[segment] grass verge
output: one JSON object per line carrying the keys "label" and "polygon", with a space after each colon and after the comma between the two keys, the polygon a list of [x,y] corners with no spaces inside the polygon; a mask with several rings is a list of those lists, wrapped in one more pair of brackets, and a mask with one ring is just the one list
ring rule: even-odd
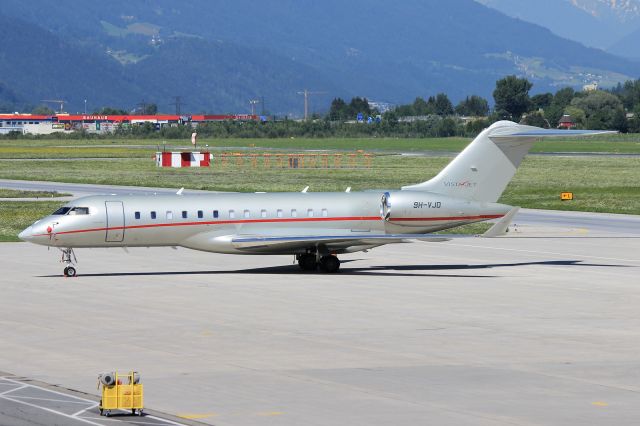
{"label": "grass verge", "polygon": [[27,202],[5,201],[0,203],[0,242],[13,242],[20,241],[17,236],[20,232],[37,220],[53,212],[63,204],[62,202]]}
{"label": "grass verge", "polygon": [[64,197],[71,196],[71,194],[55,192],[56,191],[39,191],[19,190],[15,190],[0,188],[0,198],[49,198]]}

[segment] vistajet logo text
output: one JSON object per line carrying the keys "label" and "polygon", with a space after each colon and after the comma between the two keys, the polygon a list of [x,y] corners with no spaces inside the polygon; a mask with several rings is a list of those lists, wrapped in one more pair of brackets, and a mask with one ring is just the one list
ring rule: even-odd
{"label": "vistajet logo text", "polygon": [[445,181],[444,184],[445,187],[456,188],[474,188],[478,185],[477,182],[465,181],[458,182],[454,181]]}

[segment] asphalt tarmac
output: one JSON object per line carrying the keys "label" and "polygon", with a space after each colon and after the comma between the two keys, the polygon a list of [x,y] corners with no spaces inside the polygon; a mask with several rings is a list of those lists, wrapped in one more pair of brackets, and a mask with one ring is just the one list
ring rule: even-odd
{"label": "asphalt tarmac", "polygon": [[[637,425],[640,418],[640,241],[634,217],[621,217],[631,229],[601,225],[619,217],[585,215],[581,224],[566,226],[562,215],[547,227],[535,213],[528,224],[516,225],[507,238],[490,239],[472,238],[447,242],[394,245],[342,257],[343,267],[339,275],[301,274],[290,256],[228,256],[177,249],[77,250],[79,278],[63,278],[58,251],[21,243],[0,244],[0,370],[96,395],[96,375],[104,371],[140,370],[145,386],[145,406],[185,419],[219,425],[609,425]],[[0,413],[7,412],[7,401],[0,398]]]}

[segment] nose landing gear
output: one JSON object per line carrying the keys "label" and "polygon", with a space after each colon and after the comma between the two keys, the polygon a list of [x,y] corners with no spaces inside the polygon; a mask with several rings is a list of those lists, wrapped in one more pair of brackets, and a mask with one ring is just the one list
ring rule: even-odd
{"label": "nose landing gear", "polygon": [[62,255],[61,262],[66,265],[63,271],[64,277],[76,277],[77,271],[73,264],[77,263],[77,259],[74,252],[72,248],[61,249]]}

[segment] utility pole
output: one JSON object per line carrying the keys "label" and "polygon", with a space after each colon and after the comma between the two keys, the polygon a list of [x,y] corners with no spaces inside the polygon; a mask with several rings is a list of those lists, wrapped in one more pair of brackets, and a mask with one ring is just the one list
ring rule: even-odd
{"label": "utility pole", "polygon": [[180,96],[174,96],[174,102],[170,104],[175,106],[176,115],[181,115],[181,107],[182,105],[186,105],[187,104],[182,101],[182,97]]}
{"label": "utility pole", "polygon": [[304,89],[304,91],[300,91],[296,93],[304,96],[304,121],[308,120],[309,114],[309,97],[312,95],[317,95],[324,94],[327,92],[313,91],[309,91],[308,89]]}

